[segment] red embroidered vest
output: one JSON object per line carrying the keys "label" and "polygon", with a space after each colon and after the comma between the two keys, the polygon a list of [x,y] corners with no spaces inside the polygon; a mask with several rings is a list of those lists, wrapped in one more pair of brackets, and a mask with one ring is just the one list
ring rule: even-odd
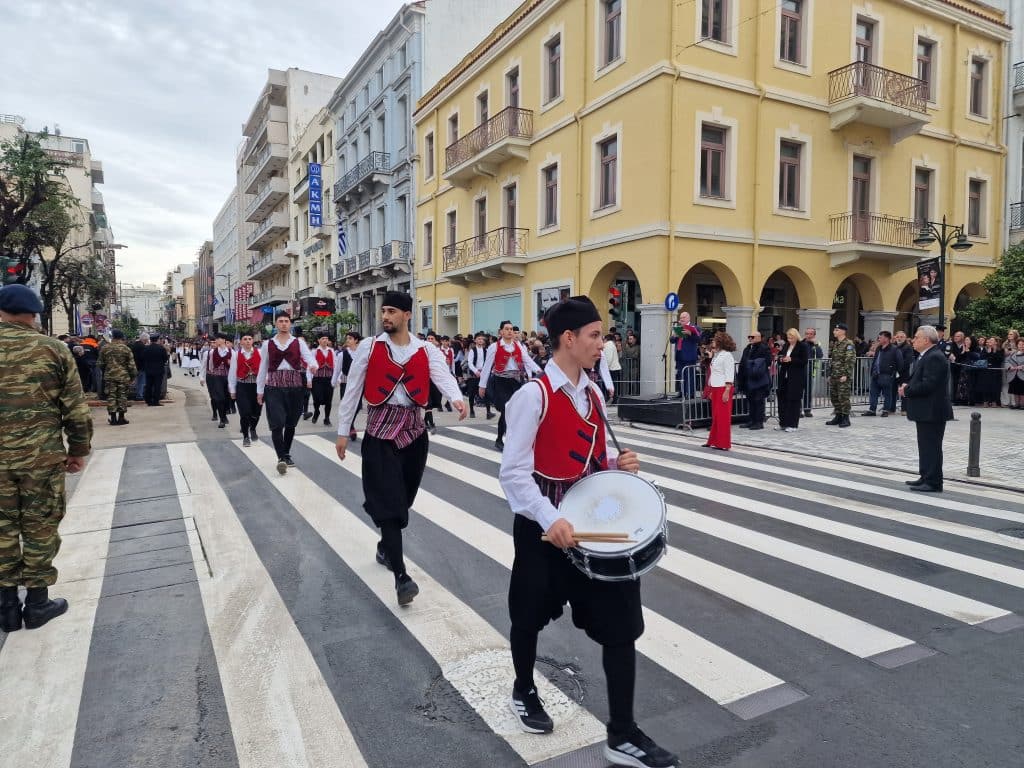
{"label": "red embroidered vest", "polygon": [[450,370],[452,367],[454,362],[454,358],[455,354],[453,349],[449,347],[448,349],[442,349],[446,362]]}
{"label": "red embroidered vest", "polygon": [[542,391],[542,413],[534,445],[534,459],[535,473],[546,479],[573,482],[587,474],[592,462],[596,462],[600,470],[608,469],[605,429],[598,410],[601,406],[597,394],[591,386],[587,389],[590,408],[586,417],[580,416],[570,395],[561,390],[553,391],[547,376],[534,380]]}
{"label": "red embroidered vest", "polygon": [[318,347],[315,354],[317,363],[320,368],[334,368],[334,352],[329,348],[325,350]]}
{"label": "red embroidered vest", "polygon": [[268,341],[268,371],[278,371],[282,361],[286,361],[293,370],[298,371],[303,371],[303,362],[301,353],[299,340],[294,337],[284,351],[279,349],[273,338]]}
{"label": "red embroidered vest", "polygon": [[232,350],[227,350],[228,354],[223,357],[219,354],[219,350],[215,348],[210,350],[207,360],[207,375],[216,375],[227,376],[232,356],[234,354]]}
{"label": "red embroidered vest", "polygon": [[391,396],[400,384],[404,385],[409,396],[418,406],[425,407],[429,399],[430,368],[426,348],[419,348],[403,366],[393,360],[386,340],[378,340],[373,343],[368,364],[363,394],[369,405],[376,406],[384,404]]}
{"label": "red embroidered vest", "polygon": [[251,356],[247,359],[243,354],[239,353],[237,365],[237,379],[241,381],[251,376],[258,374],[261,362],[261,356],[259,350],[254,348]]}
{"label": "red embroidered vest", "polygon": [[500,340],[497,345],[495,361],[493,369],[493,373],[501,373],[505,371],[510,358],[514,357],[519,370],[524,370],[522,348],[518,342],[514,342],[514,347],[512,352],[507,351]]}

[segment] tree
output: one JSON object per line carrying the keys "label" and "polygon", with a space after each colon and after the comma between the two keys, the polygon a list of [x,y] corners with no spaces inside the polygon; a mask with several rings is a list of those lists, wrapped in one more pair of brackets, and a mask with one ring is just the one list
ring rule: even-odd
{"label": "tree", "polygon": [[[86,233],[84,212],[78,207],[68,208],[47,202],[39,209],[38,214],[46,223],[46,245],[42,248],[38,262],[40,270],[40,296],[45,310],[41,317],[44,333],[52,333],[52,312],[57,297],[61,271],[67,258],[74,259],[83,256],[88,259],[92,258],[91,253],[83,253],[92,246]],[[35,262],[29,262],[28,274],[31,275],[31,265]]]}
{"label": "tree", "polygon": [[84,303],[91,307],[98,304],[102,305],[109,293],[111,286],[110,275],[98,259],[90,257],[82,259],[66,259],[58,263],[54,276],[54,291],[70,319],[73,315],[75,308]]}
{"label": "tree", "polygon": [[1013,328],[1024,329],[1024,242],[1010,247],[1003,254],[998,268],[980,282],[986,292],[984,296],[970,300],[966,307],[957,311],[957,317],[972,333],[1005,337],[1007,330]]}
{"label": "tree", "polygon": [[114,319],[111,324],[113,328],[123,331],[128,339],[136,339],[141,331],[141,325],[138,319],[134,317],[129,309],[123,309],[119,318]]}
{"label": "tree", "polygon": [[0,144],[0,252],[16,259],[20,270],[21,282],[27,282],[31,276],[34,257],[39,257],[46,247],[56,248],[57,243],[65,239],[61,210],[66,211],[77,205],[64,174],[64,163],[46,151],[36,136],[26,133]]}

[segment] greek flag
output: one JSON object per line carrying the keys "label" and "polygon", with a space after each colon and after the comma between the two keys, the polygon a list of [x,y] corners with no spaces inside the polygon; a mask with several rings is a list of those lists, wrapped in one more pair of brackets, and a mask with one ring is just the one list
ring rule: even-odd
{"label": "greek flag", "polygon": [[345,220],[339,220],[338,225],[338,233],[337,237],[339,250],[339,254],[342,256],[346,255],[347,251],[347,241],[345,225]]}

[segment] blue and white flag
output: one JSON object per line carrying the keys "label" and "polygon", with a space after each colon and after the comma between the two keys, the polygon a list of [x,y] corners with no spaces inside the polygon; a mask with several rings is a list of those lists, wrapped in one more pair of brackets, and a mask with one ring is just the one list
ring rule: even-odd
{"label": "blue and white flag", "polygon": [[339,254],[342,256],[346,255],[347,251],[347,239],[345,226],[346,222],[342,220],[338,222],[338,233],[337,237],[339,250]]}

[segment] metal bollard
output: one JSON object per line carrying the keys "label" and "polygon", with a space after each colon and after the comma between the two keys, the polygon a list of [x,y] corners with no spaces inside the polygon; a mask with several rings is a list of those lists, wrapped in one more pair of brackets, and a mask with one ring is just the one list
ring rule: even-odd
{"label": "metal bollard", "polygon": [[978,412],[972,412],[969,436],[969,452],[967,474],[970,477],[980,477],[980,454],[981,432],[981,414]]}

